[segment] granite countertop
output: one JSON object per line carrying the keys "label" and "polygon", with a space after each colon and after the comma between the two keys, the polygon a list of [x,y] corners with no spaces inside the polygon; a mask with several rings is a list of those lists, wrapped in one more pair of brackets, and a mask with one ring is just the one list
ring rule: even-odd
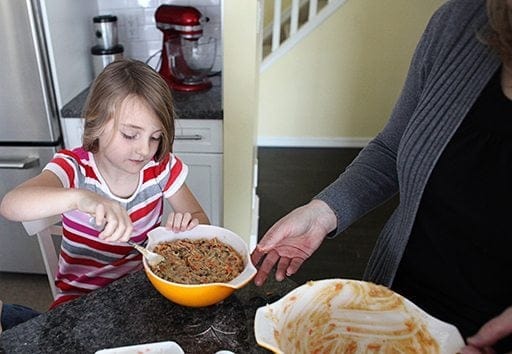
{"label": "granite countertop", "polygon": [[[185,92],[173,92],[174,101],[177,118],[182,119],[223,119],[222,96],[222,79],[220,75],[210,77],[213,86],[208,90],[193,93]],[[61,116],[63,119],[70,118],[77,118],[82,116],[82,110],[89,91],[89,87],[75,97],[61,109]]]}
{"label": "granite countertop", "polygon": [[142,270],[114,282],[108,286],[52,310],[2,333],[0,337],[0,353],[93,353],[101,349],[164,341],[173,341],[180,345],[186,353],[214,353],[222,349],[240,353],[269,353],[257,344],[254,337],[254,316],[257,308],[273,302],[298,286],[289,279],[277,283],[272,276],[263,287],[256,287],[252,282],[229,297],[219,304],[203,308],[190,308],[177,305],[166,299],[154,289]]}

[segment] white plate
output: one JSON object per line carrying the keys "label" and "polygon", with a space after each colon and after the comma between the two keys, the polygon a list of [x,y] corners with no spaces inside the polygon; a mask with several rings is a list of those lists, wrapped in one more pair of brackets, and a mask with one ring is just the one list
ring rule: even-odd
{"label": "white plate", "polygon": [[339,279],[328,279],[317,281],[311,281],[295,289],[276,302],[259,308],[256,313],[254,327],[256,340],[259,345],[277,353],[306,353],[316,351],[338,353],[351,349],[353,353],[401,352],[405,345],[427,353],[457,353],[465,344],[458,330],[452,325],[441,321],[431,316],[404,297],[384,287],[362,281]]}
{"label": "white plate", "polygon": [[142,353],[147,354],[184,354],[183,350],[176,342],[170,341],[161,342],[151,343],[129,346],[105,349],[97,351],[95,354],[138,354]]}

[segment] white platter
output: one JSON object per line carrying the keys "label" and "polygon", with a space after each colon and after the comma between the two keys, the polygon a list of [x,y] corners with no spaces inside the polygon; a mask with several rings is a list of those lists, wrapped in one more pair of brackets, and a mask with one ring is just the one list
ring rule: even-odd
{"label": "white platter", "polygon": [[165,341],[163,342],[159,342],[128,346],[104,349],[98,351],[94,354],[138,354],[142,353],[147,354],[184,354],[183,350],[176,342],[170,341]]}
{"label": "white platter", "polygon": [[308,353],[312,352],[333,353],[349,352],[354,353],[414,352],[433,353],[456,353],[464,346],[464,342],[456,327],[432,317],[409,300],[385,287],[361,281],[342,279],[327,279],[316,281],[311,281],[295,289],[276,302],[259,308],[255,316],[254,330],[257,343],[275,353]]}

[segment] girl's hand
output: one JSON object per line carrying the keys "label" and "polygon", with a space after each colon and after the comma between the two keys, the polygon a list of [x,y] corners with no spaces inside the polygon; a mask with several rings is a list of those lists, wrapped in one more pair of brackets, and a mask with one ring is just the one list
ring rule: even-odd
{"label": "girl's hand", "polygon": [[200,221],[196,218],[193,218],[191,213],[187,212],[183,213],[179,212],[171,212],[168,217],[165,227],[175,232],[179,232],[188,230],[192,229],[198,225]]}
{"label": "girl's hand", "polygon": [[117,202],[103,197],[93,192],[82,190],[82,195],[77,204],[78,209],[91,215],[94,216],[96,226],[100,227],[104,226],[104,228],[99,234],[99,238],[111,242],[116,241],[123,242],[127,242],[130,238],[133,230],[133,226],[130,218],[124,207]]}

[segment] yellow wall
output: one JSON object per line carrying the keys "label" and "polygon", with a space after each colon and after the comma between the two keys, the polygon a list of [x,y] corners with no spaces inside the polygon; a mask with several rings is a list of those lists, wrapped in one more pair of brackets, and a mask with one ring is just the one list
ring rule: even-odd
{"label": "yellow wall", "polygon": [[251,223],[253,180],[253,165],[255,157],[256,124],[257,120],[260,46],[260,37],[258,31],[258,1],[224,0],[223,44],[224,48],[223,78],[224,140],[224,226],[234,231],[248,241],[251,230]]}
{"label": "yellow wall", "polygon": [[341,8],[317,29],[261,75],[260,80],[258,138],[299,137],[327,138],[334,137],[365,138],[373,137],[385,124],[402,86],[412,53],[429,18],[435,9],[442,4],[443,0],[348,0]]}
{"label": "yellow wall", "polygon": [[428,18],[444,0],[350,0],[312,34],[263,74],[259,75],[260,42],[258,8],[260,1],[223,0],[223,36],[224,50],[223,77],[224,93],[224,225],[249,241],[252,219],[251,215],[256,137],[369,137],[375,135],[384,124],[401,87],[412,52]]}

